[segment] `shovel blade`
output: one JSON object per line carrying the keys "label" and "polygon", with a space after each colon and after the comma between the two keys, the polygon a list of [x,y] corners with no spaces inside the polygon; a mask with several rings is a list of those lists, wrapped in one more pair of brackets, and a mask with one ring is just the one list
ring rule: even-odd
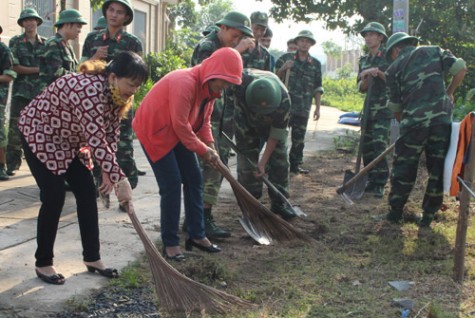
{"label": "shovel blade", "polygon": [[240,224],[249,235],[252,238],[258,243],[262,245],[270,245],[272,241],[272,239],[268,237],[267,236],[257,232],[257,231],[254,227],[249,221],[246,217],[243,216],[239,218],[239,220]]}
{"label": "shovel blade", "polygon": [[[344,192],[346,196],[352,200],[357,200],[361,199],[364,194],[366,186],[367,180],[367,175],[364,175],[353,184],[347,188]],[[343,183],[345,184],[356,175],[351,170],[346,170],[345,173]]]}

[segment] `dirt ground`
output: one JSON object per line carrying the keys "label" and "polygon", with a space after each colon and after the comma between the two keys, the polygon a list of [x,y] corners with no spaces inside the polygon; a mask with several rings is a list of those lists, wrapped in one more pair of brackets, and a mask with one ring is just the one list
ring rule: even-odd
{"label": "dirt ground", "polygon": [[[306,219],[297,218],[291,222],[295,228],[314,239],[309,243],[295,241],[267,246],[257,244],[243,229],[238,220],[241,212],[232,193],[222,198],[213,211],[218,224],[230,230],[233,234],[230,238],[215,242],[223,249],[222,253],[211,255],[198,251],[186,252],[187,262],[170,264],[181,273],[192,279],[252,302],[256,307],[249,311],[240,310],[219,316],[202,313],[194,315],[169,314],[160,310],[160,305],[154,310],[153,284],[146,257],[133,266],[143,277],[144,284],[138,279],[139,287],[118,289],[113,287],[102,289],[87,301],[73,304],[73,310],[53,317],[174,317],[287,318],[334,318],[347,317],[372,318],[401,317],[402,303],[411,308],[408,317],[475,317],[475,251],[473,231],[469,231],[466,250],[466,278],[463,284],[457,284],[452,279],[454,239],[457,220],[458,202],[448,197],[437,221],[427,230],[421,230],[413,223],[391,224],[382,219],[387,210],[387,187],[384,199],[376,199],[370,194],[365,194],[362,199],[349,207],[335,191],[341,185],[345,169],[354,169],[355,158],[353,154],[334,151],[321,151],[306,157],[305,167],[311,171],[306,175],[291,175],[290,201],[309,215]],[[422,160],[416,187],[404,212],[407,216],[419,213],[426,174]],[[411,287],[405,291],[399,291],[389,286],[390,281],[406,281]],[[122,271],[126,284],[136,279]],[[261,201],[268,206],[268,198],[265,194]]]}
{"label": "dirt ground", "polygon": [[[473,270],[473,246],[469,244],[467,262],[467,282],[465,286],[454,283],[452,279],[453,245],[459,203],[452,198],[447,198],[437,221],[430,230],[422,231],[413,223],[397,225],[388,223],[383,218],[388,209],[387,202],[388,185],[383,199],[374,198],[372,194],[365,194],[362,199],[349,207],[335,191],[342,183],[345,169],[354,169],[355,155],[336,151],[322,151],[306,159],[305,166],[311,172],[307,175],[291,175],[291,201],[309,215],[306,219],[296,218],[291,222],[296,228],[314,239],[310,244],[289,243],[272,246],[257,245],[243,230],[236,218],[240,213],[234,197],[222,198],[214,213],[217,222],[233,232],[232,238],[218,242],[224,249],[220,260],[214,260],[204,268],[201,260],[195,263],[192,256],[189,263],[177,266],[186,275],[218,287],[222,285],[221,280],[225,280],[231,289],[240,296],[261,304],[262,308],[254,317],[401,317],[401,307],[394,302],[400,299],[408,299],[411,303],[411,314],[407,317],[475,317]],[[427,175],[422,158],[417,183],[404,212],[407,219],[422,212],[420,206]],[[414,286],[409,292],[399,292],[388,287],[388,281],[409,280]],[[269,207],[268,199],[262,198],[262,202]]]}

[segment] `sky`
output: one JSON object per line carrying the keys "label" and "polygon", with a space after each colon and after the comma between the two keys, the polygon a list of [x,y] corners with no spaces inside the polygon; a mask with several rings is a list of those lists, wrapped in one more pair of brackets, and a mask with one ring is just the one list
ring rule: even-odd
{"label": "sky", "polygon": [[[269,20],[269,26],[273,32],[273,37],[270,49],[286,50],[286,44],[287,40],[296,36],[301,31],[306,29],[312,31],[317,42],[317,43],[310,51],[311,54],[316,57],[322,62],[326,60],[325,55],[321,46],[322,42],[331,40],[345,49],[345,35],[340,31],[328,31],[323,28],[324,23],[320,21],[315,21],[308,24],[301,22],[297,23],[293,21],[285,21],[279,25],[271,17]],[[268,13],[272,5],[270,0],[259,1],[243,0],[233,0],[234,9],[249,16],[253,11],[262,11]]]}

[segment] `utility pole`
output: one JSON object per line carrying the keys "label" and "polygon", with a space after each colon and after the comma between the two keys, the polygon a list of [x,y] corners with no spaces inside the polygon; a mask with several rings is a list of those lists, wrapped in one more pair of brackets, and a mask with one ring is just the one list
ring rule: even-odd
{"label": "utility pole", "polygon": [[392,23],[393,29],[393,33],[400,32],[404,32],[408,33],[409,25],[409,0],[393,0],[393,25]]}

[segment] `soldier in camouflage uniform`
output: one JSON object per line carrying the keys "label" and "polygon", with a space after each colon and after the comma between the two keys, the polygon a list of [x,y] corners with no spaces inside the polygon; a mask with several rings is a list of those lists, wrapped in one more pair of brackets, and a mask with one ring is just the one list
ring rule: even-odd
{"label": "soldier in camouflage uniform", "polygon": [[[9,83],[16,78],[16,74],[13,68],[13,58],[9,48],[4,43],[0,42],[0,181],[4,181],[10,179],[6,172],[6,149],[7,143],[6,118],[6,107],[8,95]],[[0,35],[3,30],[0,25]]]}
{"label": "soldier in camouflage uniform", "polygon": [[[268,27],[267,27],[266,31],[261,39],[259,40],[259,44],[261,45],[268,50],[270,49],[271,41],[272,43],[273,34],[272,30]],[[274,72],[275,66],[275,59],[273,55],[271,53],[270,55],[270,68],[272,72]]]}
{"label": "soldier in camouflage uniform", "polygon": [[[107,25],[104,29],[92,32],[87,35],[82,52],[81,62],[91,59],[97,59],[104,60],[108,62],[114,58],[120,51],[131,51],[143,56],[143,47],[141,41],[134,35],[124,31],[124,27],[133,21],[133,9],[129,0],[107,0],[103,3],[102,10],[103,14],[107,21]],[[126,118],[121,121],[120,141],[116,155],[119,165],[128,178],[133,189],[137,186],[139,173],[134,159],[133,138],[133,131],[131,125],[133,117],[133,110],[131,109]],[[94,165],[97,167],[94,172],[97,182],[101,183],[101,174],[98,165]]]}
{"label": "soldier in camouflage uniform", "polygon": [[37,28],[42,24],[43,20],[33,8],[25,8],[21,13],[17,22],[19,26],[25,29],[25,33],[13,37],[8,44],[13,56],[13,69],[18,75],[13,84],[8,136],[7,157],[7,174],[12,177],[20,167],[22,154],[20,134],[18,128],[18,119],[20,115],[20,111],[36,96],[34,93],[39,85],[39,56],[45,44],[46,38],[40,36],[37,32]]}
{"label": "soldier in camouflage uniform", "polygon": [[[371,78],[371,95],[366,95],[367,112],[362,114],[365,118],[361,122],[366,122],[362,145],[362,152],[363,162],[365,166],[371,162],[387,148],[389,140],[389,134],[391,122],[393,115],[387,106],[387,101],[385,77],[384,73],[388,65],[385,57],[383,44],[387,39],[384,26],[376,22],[369,22],[360,33],[365,40],[366,47],[368,48],[368,54],[361,57],[359,61],[359,70],[357,78],[358,90],[363,93],[368,92],[368,86],[370,76]],[[381,161],[369,172],[367,185],[365,191],[373,193],[375,197],[382,198],[384,194],[384,188],[389,175],[388,163],[386,158]]]}
{"label": "soldier in camouflage uniform", "polygon": [[253,68],[257,69],[270,71],[272,70],[271,63],[271,56],[267,49],[259,43],[260,39],[264,36],[268,26],[268,17],[266,13],[257,11],[252,13],[250,17],[251,23],[251,27],[254,35],[254,39],[251,47],[241,53],[243,60],[243,68]]}
{"label": "soldier in camouflage uniform", "polygon": [[[241,13],[232,11],[225,15],[221,20],[216,23],[220,30],[210,33],[198,43],[192,55],[191,66],[199,64],[216,50],[223,47],[233,47],[241,53],[245,51],[254,41],[252,40],[253,34],[250,27],[251,23],[248,17]],[[230,233],[216,225],[211,211],[213,205],[217,204],[218,196],[222,180],[222,175],[208,164],[201,162],[203,181],[204,195],[203,193],[205,221],[205,231],[208,238],[225,238],[230,236]],[[223,163],[227,164],[229,156],[230,150],[229,146],[221,139],[220,133],[221,129],[229,135],[233,135],[233,108],[224,107],[224,99],[229,100],[228,93],[225,89],[222,99],[216,99],[211,117],[211,121],[213,137],[215,141],[215,146]],[[225,114],[222,113],[224,108]]]}
{"label": "soldier in camouflage uniform", "polygon": [[77,39],[81,31],[83,25],[87,24],[78,10],[70,9],[60,12],[59,17],[54,26],[58,28],[57,33],[46,41],[43,49],[40,55],[39,70],[39,89],[35,92],[35,96],[55,80],[62,76],[77,70],[78,62],[72,47],[68,41]]}
{"label": "soldier in camouflage uniform", "polygon": [[[245,69],[243,73],[243,81],[241,85],[232,88],[236,102],[235,107],[235,135],[237,146],[240,151],[238,155],[238,181],[255,197],[259,199],[262,195],[262,181],[259,177],[267,173],[271,182],[288,198],[289,166],[287,151],[288,126],[290,110],[290,98],[287,90],[275,74],[271,72],[252,69]],[[273,192],[269,191],[269,195],[271,199],[271,210],[287,220],[297,216]],[[258,158],[264,143],[266,145],[262,156]],[[255,167],[247,161],[246,157],[255,163]]]}
{"label": "soldier in camouflage uniform", "polygon": [[[426,155],[427,167],[429,175],[425,195],[422,203],[423,215],[419,223],[420,227],[429,227],[436,213],[442,205],[443,199],[443,176],[444,162],[450,139],[451,131],[451,119],[453,108],[454,92],[463,80],[466,72],[466,66],[463,60],[454,56],[451,52],[436,46],[428,46],[416,47],[418,39],[403,32],[393,34],[388,40],[386,56],[391,62],[386,72],[386,82],[389,93],[388,107],[393,111],[400,124],[400,136],[396,143],[395,158],[391,175],[391,190],[389,194],[389,204],[392,210],[385,216],[390,222],[398,222],[402,220],[403,210],[415,182],[420,155],[424,151]],[[448,72],[453,76],[451,83],[446,87],[444,80]]]}
{"label": "soldier in camouflage uniform", "polygon": [[323,93],[322,80],[321,63],[309,54],[310,47],[316,44],[313,34],[307,30],[299,32],[295,40],[299,49],[292,53],[286,53],[278,59],[275,66],[277,74],[287,87],[291,98],[291,111],[289,125],[291,129],[291,148],[289,154],[290,168],[290,172],[295,173],[308,173],[309,171],[300,167],[303,162],[303,153],[305,136],[313,98],[315,98],[316,108],[313,115],[313,120],[318,120],[320,117],[320,100]]}

